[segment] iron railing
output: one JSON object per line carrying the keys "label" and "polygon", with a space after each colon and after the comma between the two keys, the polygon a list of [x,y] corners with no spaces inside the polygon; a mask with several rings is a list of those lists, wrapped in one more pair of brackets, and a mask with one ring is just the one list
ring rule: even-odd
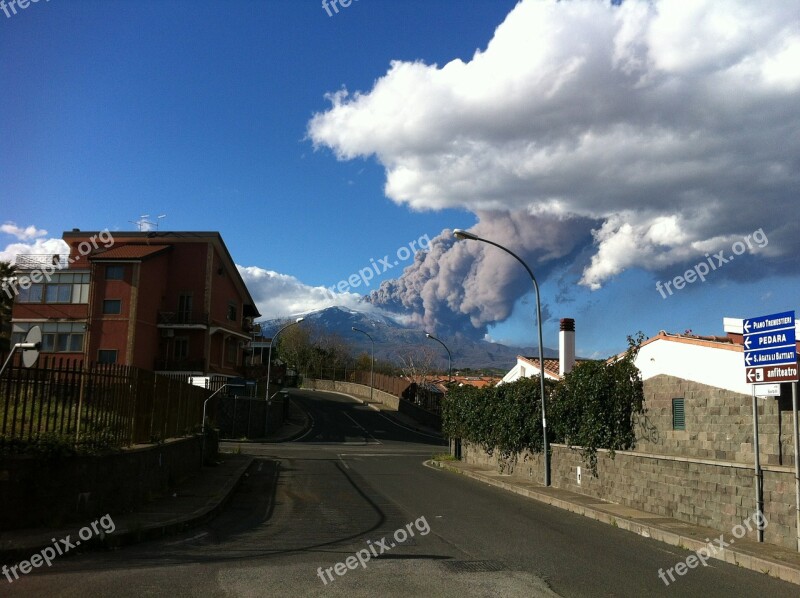
{"label": "iron railing", "polygon": [[[71,440],[77,445],[91,447],[119,447],[159,441],[195,433],[202,426],[203,404],[212,391],[179,380],[130,366],[115,364],[91,364],[84,367],[81,361],[42,356],[33,368],[23,368],[15,355],[15,362],[6,369],[0,382],[0,449],[7,443],[33,441],[45,434]],[[214,420],[216,396],[208,405],[207,415]]]}

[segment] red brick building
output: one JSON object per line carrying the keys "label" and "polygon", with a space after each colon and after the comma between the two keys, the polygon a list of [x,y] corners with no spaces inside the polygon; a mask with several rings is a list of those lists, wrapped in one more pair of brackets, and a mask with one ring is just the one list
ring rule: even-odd
{"label": "red brick building", "polygon": [[31,327],[38,324],[42,329],[44,354],[83,359],[88,362],[121,363],[159,372],[178,372],[195,375],[240,376],[244,368],[244,351],[250,341],[253,319],[260,315],[219,233],[215,232],[84,232],[76,229],[63,234],[63,239],[70,247],[69,255],[18,256],[15,266],[17,281],[16,296],[12,312],[12,342],[20,342]]}

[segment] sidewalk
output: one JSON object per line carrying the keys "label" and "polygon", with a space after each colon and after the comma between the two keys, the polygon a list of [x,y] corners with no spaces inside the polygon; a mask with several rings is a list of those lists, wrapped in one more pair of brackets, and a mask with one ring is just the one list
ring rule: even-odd
{"label": "sidewalk", "polygon": [[[142,505],[135,512],[127,514],[110,514],[115,527],[113,532],[105,534],[104,538],[94,537],[80,545],[114,547],[160,537],[210,520],[221,510],[238,485],[241,478],[252,462],[254,457],[243,455],[221,455],[215,465],[206,467],[177,486],[172,493]],[[53,537],[57,540],[71,535],[74,543],[80,529],[91,524],[96,518],[92,518],[82,523],[77,523],[57,529],[26,529],[0,532],[0,562],[11,565],[22,559],[27,559],[44,548],[53,545]]]}
{"label": "sidewalk", "polygon": [[783,547],[751,540],[747,538],[735,539],[729,531],[722,531],[648,513],[588,496],[557,488],[542,486],[536,483],[503,475],[492,469],[458,461],[441,461],[431,460],[426,464],[461,474],[474,479],[604,523],[691,551],[696,551],[709,546],[708,538],[717,546],[716,541],[723,533],[725,542],[736,545],[718,549],[711,557],[748,569],[769,575],[791,583],[800,584],[800,553]]}
{"label": "sidewalk", "polygon": [[[116,529],[102,538],[94,537],[80,546],[115,547],[156,538],[199,525],[213,519],[224,506],[237,487],[244,474],[254,460],[252,456],[229,453],[220,453],[215,464],[204,468],[180,483],[169,495],[161,497],[140,506],[135,512],[126,514],[110,514]],[[27,559],[44,548],[53,545],[53,537],[57,540],[70,536],[74,541],[78,536],[78,531],[98,518],[92,518],[82,523],[77,523],[57,529],[26,529],[0,532],[0,564],[11,565],[20,560]],[[286,442],[304,434],[311,425],[307,414],[291,400],[286,422],[266,439],[258,442]]]}

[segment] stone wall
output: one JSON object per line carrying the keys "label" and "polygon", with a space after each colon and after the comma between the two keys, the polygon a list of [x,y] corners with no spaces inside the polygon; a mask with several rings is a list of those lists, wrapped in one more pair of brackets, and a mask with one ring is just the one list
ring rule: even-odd
{"label": "stone wall", "polygon": [[[553,486],[642,510],[651,513],[714,528],[726,533],[746,519],[756,510],[753,465],[629,451],[617,451],[613,460],[605,450],[598,451],[597,476],[588,471],[579,452],[566,446],[553,444],[551,448],[551,482]],[[792,549],[796,547],[794,478],[793,468],[764,465],[764,514],[768,522],[764,535],[765,541]],[[479,447],[463,442],[462,457],[465,462],[479,464],[496,469],[511,476],[543,483],[543,460],[541,455],[525,453],[508,460],[499,459],[496,454],[491,456]],[[577,467],[581,468],[581,484],[577,482]],[[757,539],[754,532],[748,532],[748,538]]]}
{"label": "stone wall", "polygon": [[[646,413],[637,420],[637,452],[653,453],[753,464],[753,429],[752,396],[737,393],[670,376],[661,375],[644,381]],[[758,399],[759,438],[761,464],[792,466],[794,457],[793,447],[791,385],[782,384],[782,397]],[[672,398],[683,398],[685,410],[685,430],[672,430]]]}

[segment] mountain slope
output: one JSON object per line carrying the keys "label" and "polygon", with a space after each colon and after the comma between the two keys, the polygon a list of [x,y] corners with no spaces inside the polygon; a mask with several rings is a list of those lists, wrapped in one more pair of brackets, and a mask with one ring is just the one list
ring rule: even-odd
{"label": "mountain slope", "polygon": [[[326,332],[338,335],[352,347],[354,354],[371,353],[371,342],[365,335],[351,330],[353,326],[370,334],[375,342],[375,358],[398,364],[401,356],[423,347],[442,355],[437,365],[442,369],[447,369],[447,354],[441,345],[426,337],[423,330],[407,328],[393,319],[377,314],[357,311],[337,306],[285,318],[262,322],[262,328],[267,335],[274,333],[282,325],[302,315],[305,319],[301,325],[310,325],[322,333]],[[481,340],[477,341],[460,335],[450,337],[440,337],[452,353],[453,371],[463,368],[491,368],[508,371],[515,364],[517,355],[537,355],[538,349],[529,347],[523,348],[513,347]],[[558,356],[558,351],[544,347],[545,358]]]}

